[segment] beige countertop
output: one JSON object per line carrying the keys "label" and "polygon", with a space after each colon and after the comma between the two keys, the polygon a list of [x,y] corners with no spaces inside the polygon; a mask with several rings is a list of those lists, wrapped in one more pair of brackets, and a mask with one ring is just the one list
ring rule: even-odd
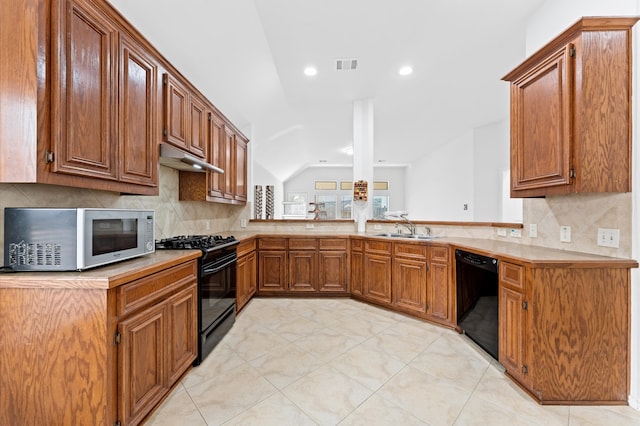
{"label": "beige countertop", "polygon": [[44,271],[38,272],[18,272],[0,273],[0,288],[53,288],[106,289],[113,288],[136,279],[168,268],[202,256],[200,250],[161,250],[154,253],[112,264],[83,271],[55,272]]}
{"label": "beige countertop", "polygon": [[[325,238],[370,238],[412,244],[445,244],[455,249],[466,250],[507,261],[538,267],[569,268],[634,268],[639,266],[635,260],[618,258],[532,246],[494,240],[463,238],[436,238],[429,240],[418,240],[376,236],[372,234],[341,233],[323,234],[316,233],[311,234],[237,232],[230,232],[225,235],[233,235],[241,241],[257,237],[262,238],[272,236],[284,237]],[[202,253],[198,250],[161,250],[154,253],[129,260],[80,272],[76,271],[66,272],[30,272],[0,273],[0,288],[67,288],[90,289],[109,289],[184,262],[198,258]]]}
{"label": "beige countertop", "polygon": [[447,244],[453,247],[504,260],[533,265],[537,267],[575,267],[586,268],[607,267],[630,268],[638,267],[636,260],[619,258],[527,245],[496,240],[465,238],[457,238],[438,237],[427,240],[376,236],[375,234],[341,233],[330,234],[310,233],[306,234],[278,233],[234,232],[233,235],[241,241],[246,239],[258,237],[260,238],[272,236],[295,238],[325,238],[329,237],[352,238],[372,238],[402,243],[417,244]]}

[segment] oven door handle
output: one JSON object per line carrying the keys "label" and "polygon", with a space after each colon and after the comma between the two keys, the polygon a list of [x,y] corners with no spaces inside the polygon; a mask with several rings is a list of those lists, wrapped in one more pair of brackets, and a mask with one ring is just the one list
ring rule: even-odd
{"label": "oven door handle", "polygon": [[205,268],[203,271],[204,274],[214,274],[237,262],[237,258],[235,257],[220,265],[216,265],[212,268]]}

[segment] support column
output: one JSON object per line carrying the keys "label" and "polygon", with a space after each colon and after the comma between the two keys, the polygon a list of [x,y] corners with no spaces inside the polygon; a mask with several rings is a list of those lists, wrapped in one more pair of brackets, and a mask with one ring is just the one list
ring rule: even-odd
{"label": "support column", "polygon": [[368,194],[367,201],[354,201],[352,205],[353,220],[358,224],[358,232],[364,233],[367,219],[372,218],[373,171],[374,153],[374,110],[372,100],[356,100],[353,104],[353,181],[362,180],[368,182]]}

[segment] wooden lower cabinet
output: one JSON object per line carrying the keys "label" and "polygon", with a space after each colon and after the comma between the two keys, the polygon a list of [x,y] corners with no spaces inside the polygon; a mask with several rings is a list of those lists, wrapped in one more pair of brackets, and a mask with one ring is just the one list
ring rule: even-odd
{"label": "wooden lower cabinet", "polygon": [[241,242],[237,249],[238,258],[237,262],[236,297],[236,311],[239,312],[250,300],[256,292],[257,288],[257,265],[256,242],[255,238],[250,240]]}
{"label": "wooden lower cabinet", "polygon": [[364,274],[363,297],[370,300],[388,305],[392,302],[391,290],[392,272],[392,258],[391,251],[392,243],[373,240],[365,240],[364,263]]}
{"label": "wooden lower cabinet", "polygon": [[582,268],[576,265],[572,267],[538,267],[500,261],[499,302],[499,360],[507,373],[536,399],[543,404],[626,404],[628,395],[629,366],[629,270],[625,268]]}
{"label": "wooden lower cabinet", "polygon": [[117,334],[119,375],[118,382],[118,419],[125,425],[138,424],[152,411],[191,365],[197,355],[197,269],[195,261],[170,268],[164,271],[139,279],[117,289],[117,302],[118,312],[127,313],[119,321]]}
{"label": "wooden lower cabinet", "polygon": [[[197,351],[197,260],[193,259],[144,276],[139,270],[131,270],[132,280],[112,288],[90,288],[105,283],[104,279],[96,280],[75,274],[64,282],[79,280],[79,284],[73,283],[67,287],[32,287],[0,288],[0,317],[3,333],[3,349],[0,353],[0,387],[3,393],[0,403],[0,425],[16,424],[135,425],[143,421],[191,366]],[[118,280],[127,278],[116,265]]]}
{"label": "wooden lower cabinet", "polygon": [[350,293],[353,296],[362,296],[363,292],[364,272],[364,239],[351,239],[350,262],[350,279],[349,283]]}
{"label": "wooden lower cabinet", "polygon": [[264,295],[291,295],[310,294],[347,295],[349,290],[347,278],[349,269],[347,249],[349,238],[317,238],[305,237],[275,238],[259,238],[258,269],[258,293]]}
{"label": "wooden lower cabinet", "polygon": [[422,314],[426,312],[427,304],[426,300],[427,296],[427,260],[426,253],[427,249],[426,245],[404,244],[397,243],[393,245],[394,251],[393,263],[392,285],[393,305],[401,309]]}
{"label": "wooden lower cabinet", "polygon": [[453,309],[455,302],[454,286],[452,284],[452,268],[449,262],[450,254],[450,248],[447,246],[429,245],[429,264],[427,294],[427,313],[430,319],[442,323],[451,324],[453,319]]}

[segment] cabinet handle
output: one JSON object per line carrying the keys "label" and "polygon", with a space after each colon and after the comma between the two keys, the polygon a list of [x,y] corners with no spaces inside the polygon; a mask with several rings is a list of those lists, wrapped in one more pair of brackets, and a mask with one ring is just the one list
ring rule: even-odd
{"label": "cabinet handle", "polygon": [[522,373],[524,374],[528,374],[528,366],[526,365],[522,365],[521,370],[522,368]]}
{"label": "cabinet handle", "polygon": [[524,301],[523,300],[522,305],[523,310],[528,310],[528,301]]}

